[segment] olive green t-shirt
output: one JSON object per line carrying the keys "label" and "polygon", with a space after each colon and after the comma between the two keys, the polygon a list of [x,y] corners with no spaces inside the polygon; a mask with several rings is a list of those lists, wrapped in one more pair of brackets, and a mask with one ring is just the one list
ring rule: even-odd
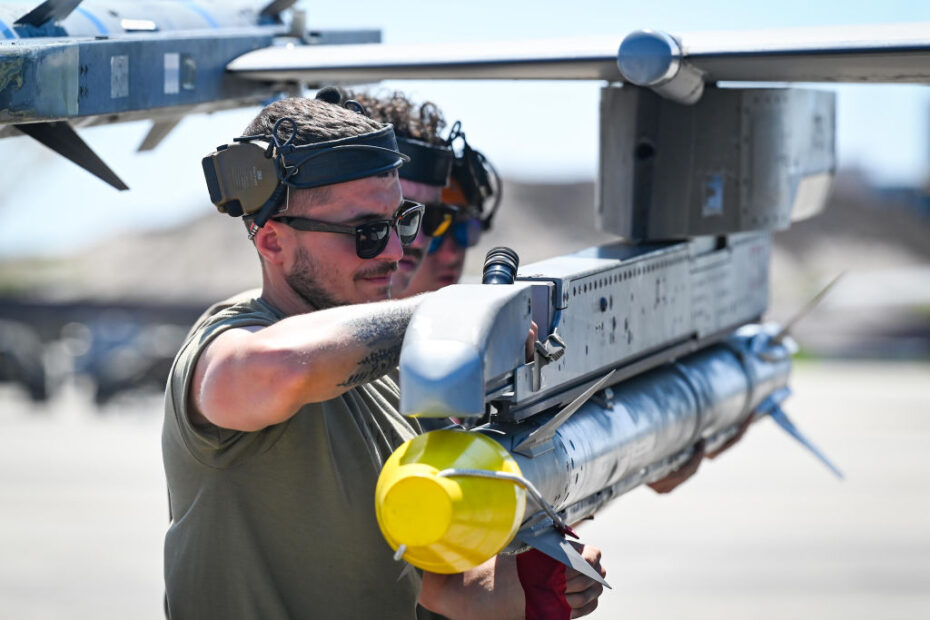
{"label": "olive green t-shirt", "polygon": [[399,579],[405,564],[394,562],[375,520],[374,489],[381,466],[395,448],[418,432],[418,427],[397,413],[398,389],[389,376],[355,388],[334,399],[306,405],[287,421],[256,432],[233,431],[210,425],[192,425],[188,416],[189,388],[198,356],[213,339],[227,329],[255,325],[270,325],[286,317],[259,298],[255,290],[213,306],[198,320],[175,359],[167,386],[162,444],[172,520],[165,541],[165,575],[169,613],[172,620],[314,618],[415,618],[420,577],[410,569]]}

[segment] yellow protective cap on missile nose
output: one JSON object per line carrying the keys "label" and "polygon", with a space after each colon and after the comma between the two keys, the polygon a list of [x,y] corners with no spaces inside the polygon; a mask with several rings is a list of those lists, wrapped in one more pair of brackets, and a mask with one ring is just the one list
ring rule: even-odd
{"label": "yellow protective cap on missile nose", "polygon": [[473,469],[520,474],[519,467],[511,455],[498,443],[480,433],[445,430],[427,433],[407,442],[395,451],[383,467],[376,489],[376,513],[379,525],[387,541],[395,550],[404,545],[404,559],[415,566],[436,573],[458,573],[477,566],[494,556],[512,540],[518,529],[525,513],[525,490],[511,481],[459,476],[438,476],[439,472],[448,469]]}
{"label": "yellow protective cap on missile nose", "polygon": [[447,479],[437,477],[435,468],[419,464],[403,465],[403,473],[386,492],[382,502],[382,526],[389,534],[391,538],[402,541],[409,546],[422,546],[431,544],[441,539],[451,525],[452,519],[454,497],[460,496],[459,490],[453,482]]}

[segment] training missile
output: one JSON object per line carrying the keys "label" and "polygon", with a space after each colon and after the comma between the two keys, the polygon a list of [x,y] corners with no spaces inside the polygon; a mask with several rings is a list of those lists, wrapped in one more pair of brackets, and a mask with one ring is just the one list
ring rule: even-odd
{"label": "training missile", "polygon": [[752,325],[742,328],[726,341],[640,376],[589,399],[540,442],[529,439],[560,413],[538,416],[521,423],[490,423],[471,430],[436,430],[418,437],[401,446],[386,463],[376,490],[377,515],[382,531],[394,550],[403,548],[403,558],[417,567],[440,573],[463,572],[496,555],[515,539],[534,547],[536,538],[586,518],[611,500],[639,485],[664,477],[688,458],[695,443],[703,438],[710,447],[723,443],[748,416],[776,410],[787,394],[792,342],[772,342],[778,327]]}

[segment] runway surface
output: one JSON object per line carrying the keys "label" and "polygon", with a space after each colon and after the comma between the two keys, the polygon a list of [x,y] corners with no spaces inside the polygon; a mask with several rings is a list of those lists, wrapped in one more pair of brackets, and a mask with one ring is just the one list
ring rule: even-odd
{"label": "runway surface", "polygon": [[[592,619],[751,618],[884,619],[930,617],[930,365],[925,364],[803,362],[795,373],[788,414],[847,474],[841,483],[768,420],[757,424],[737,447],[715,461],[705,461],[698,475],[670,496],[659,496],[644,488],[629,493],[580,529],[581,539],[602,548],[612,590],[606,593]],[[0,617],[22,619],[162,619],[162,540],[168,517],[160,451],[161,397],[126,399],[98,413],[80,389],[69,390],[47,406],[35,407],[10,386],[0,386]]]}

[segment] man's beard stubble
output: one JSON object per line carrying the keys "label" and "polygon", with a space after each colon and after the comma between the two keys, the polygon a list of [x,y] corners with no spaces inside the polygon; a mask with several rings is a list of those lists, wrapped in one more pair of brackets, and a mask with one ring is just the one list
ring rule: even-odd
{"label": "man's beard stubble", "polygon": [[[351,304],[351,301],[338,299],[328,291],[319,283],[317,267],[310,258],[309,254],[305,248],[299,247],[297,252],[293,270],[285,276],[286,281],[297,294],[313,308],[318,310]],[[354,279],[383,276],[393,273],[397,268],[397,262],[392,263],[379,263],[354,275]]]}
{"label": "man's beard stubble", "polygon": [[314,309],[323,309],[347,304],[337,299],[318,284],[317,270],[305,248],[298,247],[294,267],[285,277],[287,282],[298,295]]}

